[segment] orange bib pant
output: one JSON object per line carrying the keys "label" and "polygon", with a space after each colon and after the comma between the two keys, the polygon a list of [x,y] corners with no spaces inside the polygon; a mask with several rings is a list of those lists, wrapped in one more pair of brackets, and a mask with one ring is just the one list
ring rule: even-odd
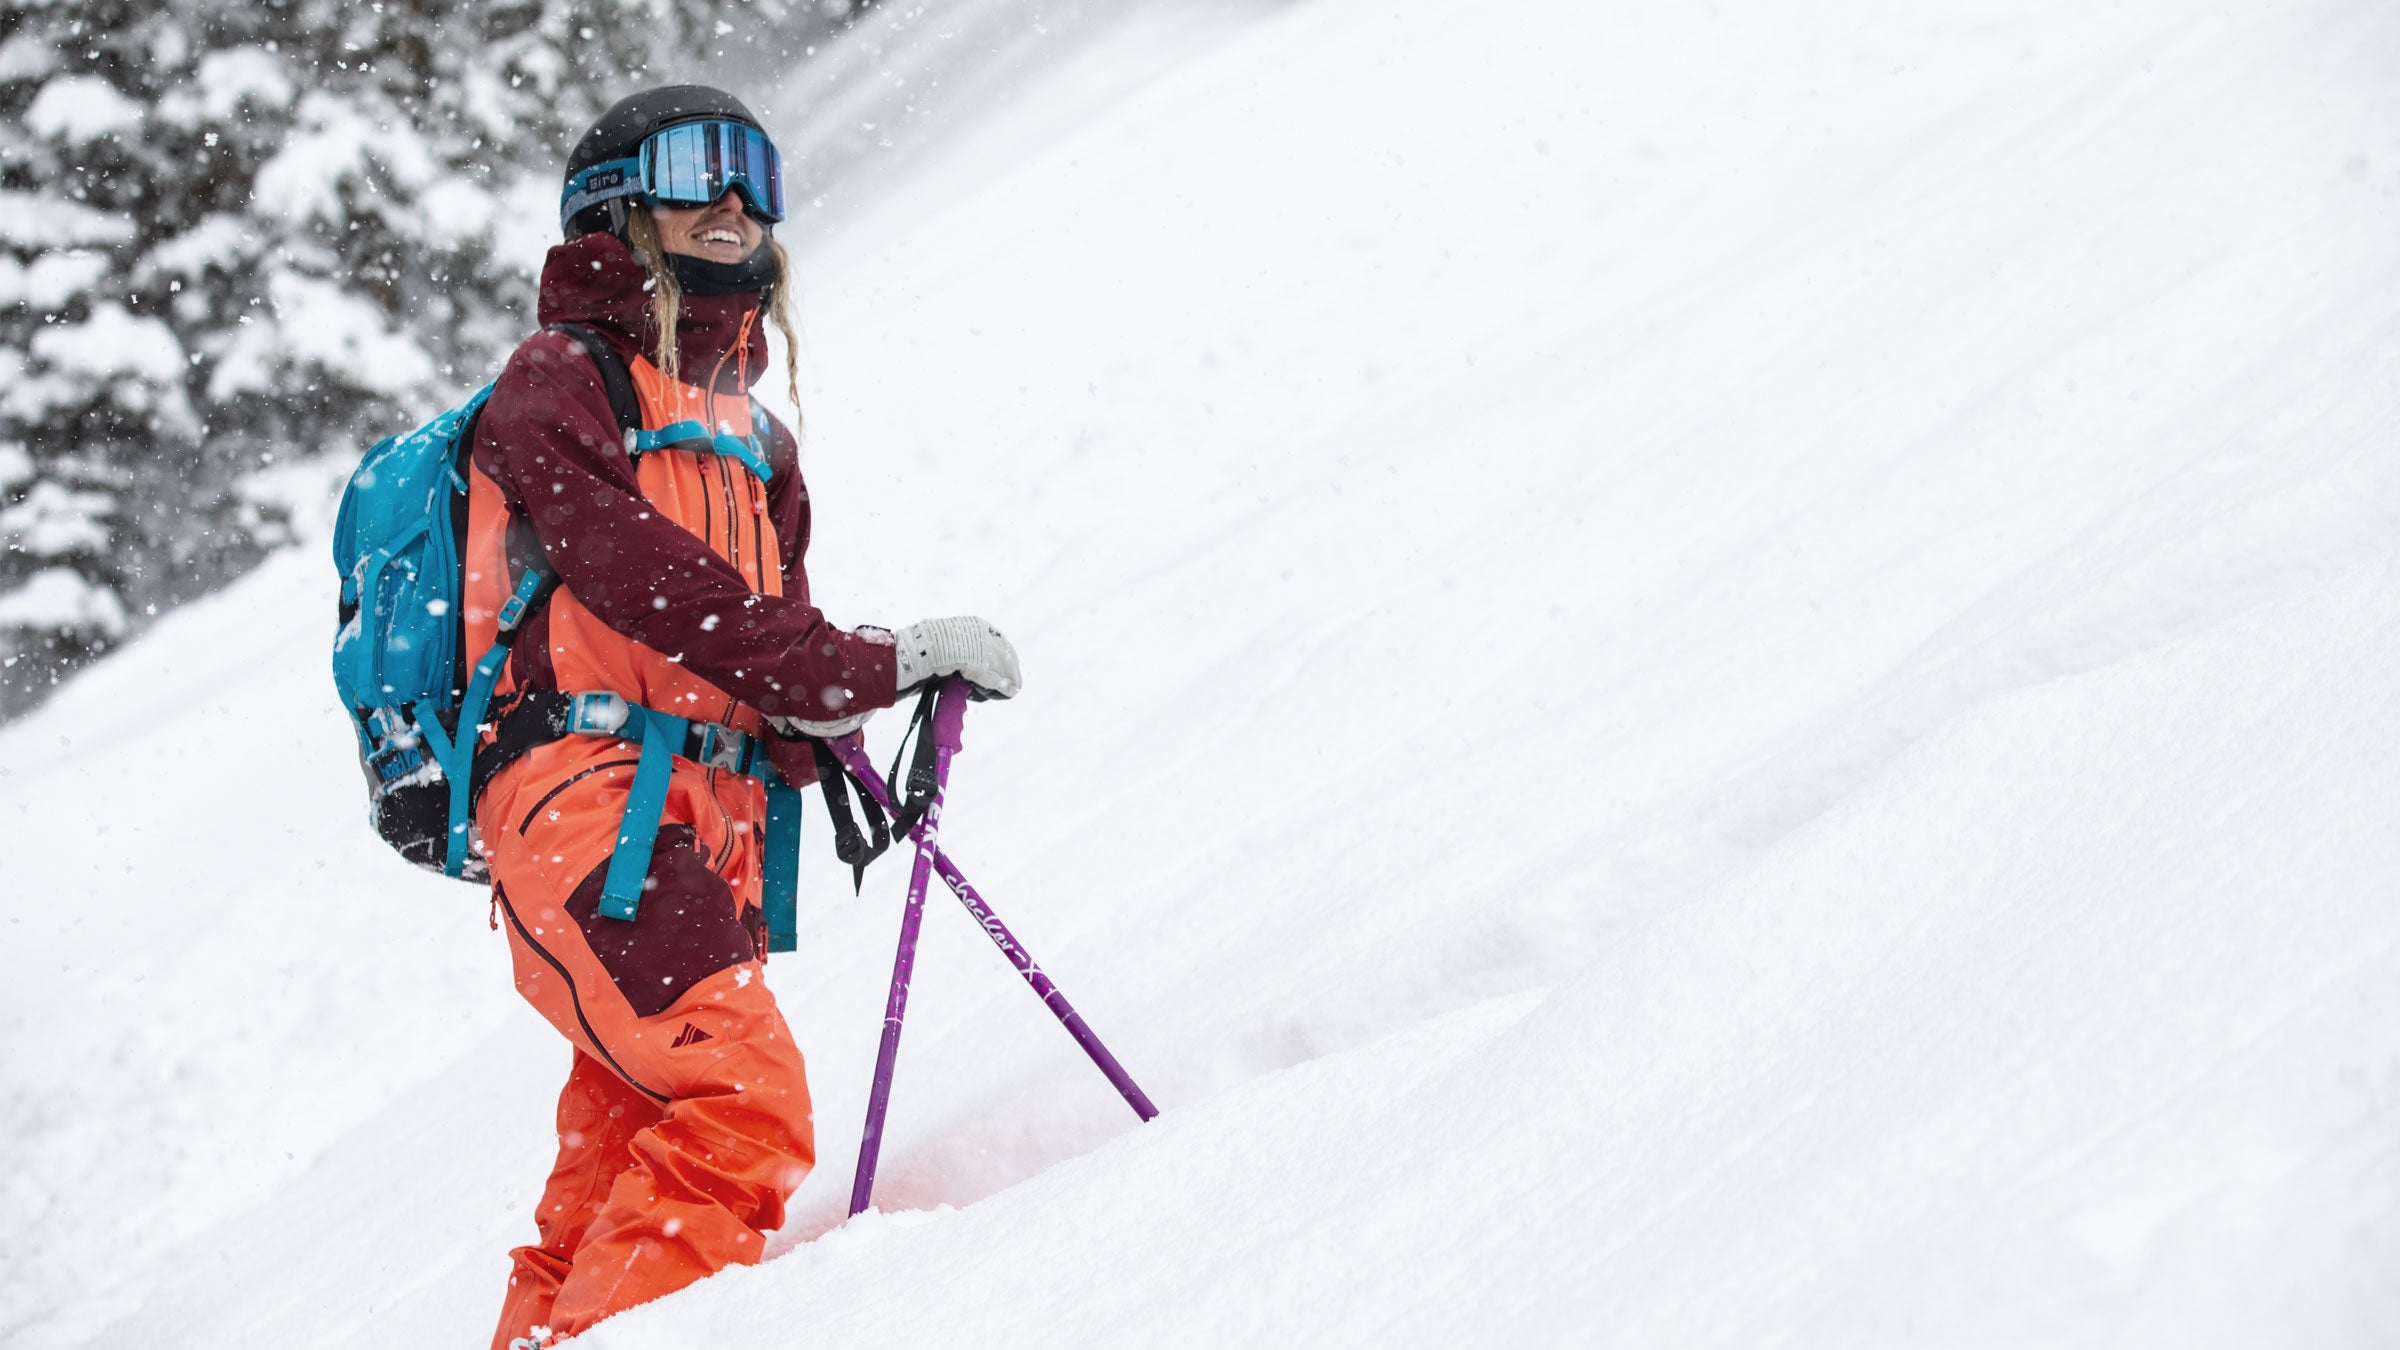
{"label": "orange bib pant", "polygon": [[758,780],[677,759],[637,918],[619,922],[596,912],[638,752],[616,739],[572,735],[532,751],[487,787],[477,815],[519,991],[576,1049],[557,1115],[559,1154],[537,1212],[539,1243],[517,1248],[495,1350],[541,1325],[570,1336],[611,1314],[678,1289],[732,1263],[754,1263],[814,1160],[813,1122],[802,1058],[762,978],[764,942],[759,906],[765,801]]}

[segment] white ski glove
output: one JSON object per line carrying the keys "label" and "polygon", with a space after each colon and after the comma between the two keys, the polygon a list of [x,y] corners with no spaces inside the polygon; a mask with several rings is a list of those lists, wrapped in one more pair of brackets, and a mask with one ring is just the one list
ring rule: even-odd
{"label": "white ski glove", "polygon": [[792,739],[813,738],[830,740],[856,732],[873,716],[877,709],[869,709],[854,715],[828,721],[813,721],[784,717],[771,717],[767,719],[782,735]]}
{"label": "white ski glove", "polygon": [[998,630],[980,618],[963,616],[919,621],[895,632],[898,689],[905,694],[930,680],[949,675],[960,675],[973,689],[975,698],[1011,698],[1022,688],[1019,661],[1013,646]]}

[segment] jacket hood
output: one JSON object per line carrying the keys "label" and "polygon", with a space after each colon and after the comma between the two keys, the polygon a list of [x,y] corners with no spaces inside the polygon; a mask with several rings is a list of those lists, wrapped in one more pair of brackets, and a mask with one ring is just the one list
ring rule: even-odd
{"label": "jacket hood", "polygon": [[[589,325],[613,341],[627,357],[651,355],[656,345],[650,306],[649,274],[628,244],[611,234],[596,231],[551,247],[541,276],[538,315],[542,327],[562,322]],[[718,392],[744,392],[767,368],[760,296],[753,294],[698,296],[687,293],[683,298],[677,334],[681,379],[698,386],[719,369]]]}

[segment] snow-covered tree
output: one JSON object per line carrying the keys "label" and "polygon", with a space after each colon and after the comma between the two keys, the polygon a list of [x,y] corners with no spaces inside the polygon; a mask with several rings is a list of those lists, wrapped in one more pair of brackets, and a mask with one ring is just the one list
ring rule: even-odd
{"label": "snow-covered tree", "polygon": [[849,14],[842,0],[81,0],[0,0],[0,717],[30,707],[66,672],[135,632],[147,617],[222,583],[287,536],[293,492],[322,495],[323,471],[478,382],[532,322],[532,265],[555,234],[556,181],[566,147],[612,98],[649,82],[707,77],[722,60],[799,49]]}

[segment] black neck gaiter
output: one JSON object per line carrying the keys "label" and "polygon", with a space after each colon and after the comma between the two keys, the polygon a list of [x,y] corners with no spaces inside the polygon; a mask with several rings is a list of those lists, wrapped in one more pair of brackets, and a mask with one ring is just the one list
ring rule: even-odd
{"label": "black neck gaiter", "polygon": [[667,261],[678,286],[687,294],[699,297],[713,297],[743,294],[759,294],[779,278],[775,252],[763,242],[748,258],[739,263],[723,263],[688,255],[672,253],[666,254]]}

